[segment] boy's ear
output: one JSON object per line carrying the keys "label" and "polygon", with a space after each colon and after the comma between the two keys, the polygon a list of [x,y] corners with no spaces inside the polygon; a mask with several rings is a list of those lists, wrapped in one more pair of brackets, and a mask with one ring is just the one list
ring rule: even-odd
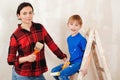
{"label": "boy's ear", "polygon": [[82,25],[80,25],[80,28],[82,28]]}
{"label": "boy's ear", "polygon": [[69,26],[69,23],[67,23],[67,26]]}

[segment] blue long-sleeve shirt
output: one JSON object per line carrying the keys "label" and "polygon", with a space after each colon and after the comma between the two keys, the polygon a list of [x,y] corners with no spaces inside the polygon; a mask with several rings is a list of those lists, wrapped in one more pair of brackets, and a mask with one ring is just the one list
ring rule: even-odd
{"label": "blue long-sleeve shirt", "polygon": [[73,36],[69,35],[71,36],[68,36],[67,40],[68,46],[70,57],[70,62],[72,63],[79,62],[81,64],[83,56],[86,46],[87,41],[79,32],[77,35]]}

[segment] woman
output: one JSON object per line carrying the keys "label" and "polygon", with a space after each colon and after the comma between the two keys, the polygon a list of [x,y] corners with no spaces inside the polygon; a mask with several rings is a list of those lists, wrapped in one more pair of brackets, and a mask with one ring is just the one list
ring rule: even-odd
{"label": "woman", "polygon": [[[66,55],[59,49],[50,36],[42,24],[36,23],[35,23],[32,21],[34,13],[34,10],[31,4],[26,2],[23,2],[18,6],[17,13],[16,13],[19,20],[21,20],[21,24],[18,24],[18,26],[16,30],[15,30],[11,36],[10,41],[9,49],[8,53],[8,57],[7,60],[9,65],[13,65],[12,74],[12,80],[45,80],[43,73],[47,71],[48,69],[46,63],[44,52],[45,42],[47,45],[54,54],[59,58],[64,60],[65,62],[66,58]],[[40,54],[34,55],[34,49],[35,45],[38,41],[39,42],[44,45],[43,46],[43,47],[39,53]]]}

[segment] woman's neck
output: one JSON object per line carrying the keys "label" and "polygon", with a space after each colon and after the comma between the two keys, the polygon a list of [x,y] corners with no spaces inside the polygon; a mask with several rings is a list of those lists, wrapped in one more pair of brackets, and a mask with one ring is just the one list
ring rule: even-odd
{"label": "woman's neck", "polygon": [[30,30],[32,23],[28,24],[22,23],[21,26],[22,28],[28,31],[30,31]]}

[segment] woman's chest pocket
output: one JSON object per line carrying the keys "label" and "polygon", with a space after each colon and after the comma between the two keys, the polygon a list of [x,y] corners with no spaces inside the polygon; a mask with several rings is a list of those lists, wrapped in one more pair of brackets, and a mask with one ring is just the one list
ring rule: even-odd
{"label": "woman's chest pocket", "polygon": [[19,41],[20,49],[22,49],[23,52],[26,53],[31,51],[31,45],[30,38],[26,37],[22,37]]}

